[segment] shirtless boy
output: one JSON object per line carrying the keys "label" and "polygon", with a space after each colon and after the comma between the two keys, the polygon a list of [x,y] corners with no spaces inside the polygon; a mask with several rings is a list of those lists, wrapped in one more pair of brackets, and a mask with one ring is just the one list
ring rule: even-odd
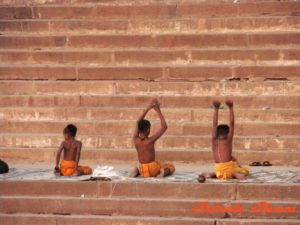
{"label": "shirtless boy", "polygon": [[[136,148],[140,165],[134,169],[131,175],[132,177],[136,177],[140,175],[144,177],[154,177],[158,176],[163,177],[168,176],[174,173],[175,168],[172,164],[168,163],[160,163],[155,160],[155,143],[164,133],[167,129],[167,125],[164,117],[160,109],[160,105],[157,99],[153,99],[145,110],[141,115],[137,121],[136,126],[133,137],[133,141]],[[147,114],[153,108],[157,113],[160,119],[161,127],[153,136],[149,136],[150,132],[151,124],[148,120],[144,119]]]}
{"label": "shirtless boy", "polygon": [[218,114],[221,103],[218,101],[213,101],[214,111],[213,125],[212,138],[212,147],[213,155],[215,163],[215,173],[205,173],[199,176],[198,180],[203,182],[207,178],[231,179],[233,178],[240,179],[244,179],[249,174],[249,170],[247,168],[243,168],[239,166],[236,160],[232,155],[232,145],[234,133],[234,116],[233,103],[230,99],[225,102],[229,109],[229,118],[230,122],[229,126],[225,124],[218,125]]}
{"label": "shirtless boy", "polygon": [[[81,153],[82,144],[81,142],[76,140],[75,138],[77,131],[77,129],[75,125],[69,124],[68,126],[64,128],[63,132],[64,138],[65,139],[61,144],[57,152],[56,157],[56,165],[54,170],[54,174],[57,176],[75,176],[91,174],[93,170],[89,167],[85,166],[79,166],[80,155]],[[63,151],[64,156],[59,169],[59,164],[62,151]]]}

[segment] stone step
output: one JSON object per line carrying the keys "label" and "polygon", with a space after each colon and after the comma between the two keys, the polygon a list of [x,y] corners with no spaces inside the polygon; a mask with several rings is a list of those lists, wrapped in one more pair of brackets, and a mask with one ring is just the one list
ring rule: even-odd
{"label": "stone step", "polygon": [[[211,81],[201,82],[167,81],[169,82],[129,81],[124,80],[120,81],[116,80],[108,81],[60,81],[62,80],[53,81],[49,80],[45,81],[19,81],[11,80],[7,81],[3,80],[0,83],[0,95],[29,95],[43,97],[56,95],[61,96],[78,95],[82,96],[105,95],[112,95],[115,97],[124,95],[149,96],[167,96],[171,95],[180,96],[198,97],[203,96],[211,96],[217,98],[221,96],[257,97],[270,98],[273,96],[295,96],[300,94],[300,82],[294,81],[251,81],[244,82],[240,81],[216,82]],[[145,102],[142,105],[138,104],[134,107],[139,108],[144,108]],[[293,109],[292,105],[291,105],[286,109]],[[126,98],[131,98],[135,96],[129,96]],[[266,106],[273,102],[271,100]]]}
{"label": "stone step", "polygon": [[146,20],[130,18],[126,20],[90,20],[82,19],[78,20],[74,19],[70,20],[66,19],[58,20],[47,19],[7,20],[0,20],[0,32],[15,32],[19,33],[30,32],[46,34],[53,33],[67,33],[72,34],[81,33],[124,33],[164,33],[181,32],[185,33],[210,32],[226,32],[242,30],[248,32],[267,30],[293,31],[300,28],[299,24],[300,18],[295,16],[278,16],[274,17],[236,17],[214,18],[204,18],[182,19],[175,18],[171,19],[162,19]]}
{"label": "stone step", "polygon": [[259,225],[288,225],[299,224],[300,221],[298,219],[290,220],[284,220],[276,219],[278,220],[262,219],[223,219],[224,220],[217,220],[216,221],[215,225],[250,225],[254,224]]}
{"label": "stone step", "polygon": [[160,66],[138,66],[102,67],[91,66],[79,67],[75,66],[47,65],[42,66],[36,65],[6,65],[0,66],[0,79],[3,80],[82,80],[138,80],[159,81],[163,80],[172,81],[176,80],[183,81],[214,81],[235,79],[258,80],[300,80],[299,72],[300,66],[296,64],[283,66],[278,65],[270,66],[261,66],[217,65],[205,66],[207,65],[190,65]]}
{"label": "stone step", "polygon": [[[200,185],[196,183],[148,183],[140,182],[134,183],[135,189],[132,188],[133,183],[123,182],[69,182],[67,183],[63,181],[26,181],[22,182],[13,180],[11,181],[0,181],[1,186],[0,195],[1,197],[16,196],[29,196],[52,197],[58,196],[67,197],[80,197],[83,195],[88,198],[100,198],[104,197],[119,198],[139,198],[143,199],[145,198],[160,199],[163,197],[166,199],[201,199],[235,199],[235,184],[208,184]],[[289,186],[284,186],[274,187],[279,193],[281,190],[287,190],[288,194],[293,190],[295,191],[299,188],[295,185]],[[274,196],[270,196],[271,200],[278,195],[275,190],[273,193]],[[167,193],[162,193],[161,189],[165,189]],[[215,192],[219,193],[211,195]]]}
{"label": "stone step", "polygon": [[[260,150],[264,151],[271,150],[275,150],[279,151],[288,149],[298,151],[300,146],[299,136],[295,135],[291,136],[282,136],[280,137],[271,135],[269,136],[235,136],[234,145],[234,149],[247,150]],[[0,137],[1,143],[1,147],[30,147],[41,148],[58,147],[63,139],[62,135],[56,134],[43,134],[35,133],[31,134],[23,133],[1,133]],[[157,144],[158,149],[164,149],[166,148],[171,150],[182,149],[210,149],[211,145],[211,138],[209,133],[205,136],[186,136],[164,135]],[[121,136],[92,134],[94,135],[81,135],[79,132],[78,137],[82,142],[85,148],[114,149],[132,149],[133,147],[131,135],[123,135]]]}
{"label": "stone step", "polygon": [[[27,214],[23,213],[11,214],[6,214],[0,213],[0,220],[2,220],[2,225],[30,225],[34,224],[55,225],[66,225],[64,224],[81,225],[83,224],[88,225],[108,225],[112,224],[133,225],[195,225],[200,223],[204,225],[215,225],[215,219],[210,219],[176,218],[150,217],[118,216],[92,215],[59,215],[47,214],[43,215]],[[282,220],[281,224],[277,222],[276,224],[280,225],[286,222],[293,225],[297,220]]]}
{"label": "stone step", "polygon": [[[170,127],[168,133],[158,144],[158,157],[177,162],[202,162],[211,160],[210,137],[211,101],[220,95],[222,100],[232,96],[237,108],[237,134],[235,140],[235,153],[243,163],[265,159],[280,164],[299,164],[299,145],[298,110],[300,106],[299,97],[299,19],[300,3],[293,1],[269,1],[241,2],[235,5],[231,2],[185,1],[105,1],[95,4],[74,0],[62,5],[56,0],[49,5],[31,5],[20,0],[23,6],[10,5],[0,6],[0,62],[0,94],[0,124],[3,130],[0,136],[1,156],[6,159],[33,162],[53,161],[55,150],[62,140],[61,130],[68,121],[79,125],[79,137],[87,150],[83,154],[88,161],[114,160],[121,162],[132,162],[137,157],[132,145],[131,132],[136,115],[152,96],[158,96],[166,110]],[[227,121],[227,112],[222,110],[222,120]],[[173,124],[178,118],[182,118],[179,124]],[[191,82],[190,81],[213,81],[219,82]],[[224,80],[240,82],[220,82]],[[31,80],[46,80],[35,82]]]}
{"label": "stone step", "polygon": [[[271,162],[275,165],[293,165],[298,166],[300,162],[300,153],[294,150],[281,149],[281,151],[275,150],[268,150],[265,147],[259,150],[238,150],[235,148],[233,155],[238,158],[239,162],[244,165],[248,165],[252,162],[263,161],[267,160]],[[39,163],[46,163],[53,162],[57,149],[59,145],[52,148],[44,148],[40,146],[34,147],[12,147],[8,145],[0,148],[0,157],[4,159],[10,164],[19,163],[30,163],[34,164]],[[116,149],[98,149],[90,150],[84,144],[84,149],[82,152],[82,163],[100,164],[115,163],[130,163],[133,167],[138,163],[136,151],[133,149],[125,149],[121,146]],[[197,163],[202,164],[213,163],[212,153],[210,149],[204,150],[199,149],[192,149],[190,150],[187,148],[179,150],[169,149],[167,147],[163,150],[159,148],[156,152],[156,158],[160,161],[170,161],[175,163]],[[206,147],[210,148],[210,146]]]}
{"label": "stone step", "polygon": [[[133,5],[157,4],[159,3],[162,4],[185,4],[190,3],[188,4],[194,3],[192,4],[201,3],[213,3],[209,0],[160,0],[162,1],[158,2],[155,0],[139,1],[141,0],[114,0],[106,1],[84,0],[53,0],[49,1],[45,0],[1,0],[0,5],[9,6],[14,6],[35,5],[39,6],[56,5],[71,5],[75,6],[86,5],[93,5],[93,6],[97,5],[102,6],[100,5],[108,6],[123,5],[123,6],[135,4]],[[264,3],[268,2],[271,3],[273,2],[278,3],[278,1],[276,0],[242,0],[238,2],[247,3],[260,3],[264,2]],[[214,3],[232,3],[232,1],[230,0],[215,0]],[[292,2],[295,0],[283,0],[280,2]]]}
{"label": "stone step", "polygon": [[[68,107],[107,107],[134,108],[144,106],[152,98],[158,96],[122,95],[117,96],[97,95],[92,96],[82,95],[84,96],[78,95],[0,95],[0,107]],[[190,108],[205,109],[210,108],[212,101],[216,98],[223,102],[228,98],[232,99],[234,101],[236,109],[259,109],[257,108],[269,110],[267,108],[276,109],[299,109],[300,105],[299,96],[291,95],[282,95],[276,96],[225,96],[168,96],[160,96],[157,98],[161,101],[161,106],[165,108]]]}
{"label": "stone step", "polygon": [[289,2],[242,2],[238,4],[228,3],[222,3],[218,2],[214,3],[209,2],[174,4],[155,3],[149,4],[114,5],[109,5],[105,6],[101,5],[55,5],[33,6],[18,6],[14,7],[10,6],[4,6],[0,7],[1,19],[33,19],[38,18],[47,19],[60,18],[69,19],[74,18],[79,19],[90,19],[121,18],[129,18],[133,17],[137,18],[155,18],[200,17],[220,17],[245,16],[296,15],[299,11],[300,6],[299,2]]}
{"label": "stone step", "polygon": [[159,65],[164,64],[171,66],[180,64],[197,65],[216,65],[217,63],[221,65],[257,65],[268,65],[270,66],[280,64],[284,65],[295,64],[300,60],[300,48],[276,49],[268,49],[258,48],[259,49],[240,48],[236,49],[208,49],[172,50],[163,50],[159,49],[153,50],[102,50],[97,51],[89,50],[41,50],[37,51],[31,50],[0,50],[0,54],[1,64],[7,65],[12,64],[23,64],[47,64],[80,65],[97,65],[102,66],[115,65],[122,65],[126,66],[131,65]]}
{"label": "stone step", "polygon": [[[0,110],[0,120],[7,121],[57,121],[66,123],[72,121],[72,123],[83,122],[104,122],[117,121],[121,120],[126,122],[135,122],[138,116],[142,112],[143,108],[126,108],[94,107],[48,107],[41,108],[39,107],[2,107]],[[300,109],[271,109],[267,110],[257,109],[240,109],[235,111],[235,121],[240,124],[259,123],[267,125],[270,124],[290,124],[300,120]],[[163,108],[163,112],[168,122],[187,123],[191,122],[195,124],[200,123],[207,123],[211,124],[213,114],[211,109],[197,109]],[[227,110],[220,110],[219,115],[219,122],[224,123],[228,122],[228,114]],[[150,111],[146,118],[157,121],[157,116],[154,111]]]}
{"label": "stone step", "polygon": [[[252,137],[259,136],[274,136],[278,137],[283,136],[300,136],[300,124],[295,121],[292,123],[255,123],[249,122],[251,123],[236,124],[235,129],[235,136],[245,136],[243,137],[252,136]],[[127,121],[122,120],[120,121],[110,121],[76,122],[76,126],[78,127],[78,133],[82,135],[96,135],[101,136],[126,135],[131,136],[136,125],[136,121]],[[0,125],[2,133],[17,133],[36,134],[34,133],[43,134],[57,134],[61,133],[63,129],[69,121],[60,122],[52,121],[0,121]],[[212,122],[208,123],[182,122],[180,123],[173,121],[168,122],[168,129],[165,134],[165,136],[198,137],[206,136],[211,134],[212,126]],[[160,122],[156,121],[152,125],[152,134],[160,128]]]}
{"label": "stone step", "polygon": [[[126,182],[93,182],[63,181],[36,181],[0,180],[1,187],[0,196],[4,197],[13,196],[29,196],[52,197],[80,197],[83,195],[88,198],[101,198],[106,197],[115,198],[162,199],[160,198],[171,199],[190,199],[199,200],[203,199],[214,200],[262,200],[293,201],[300,200],[300,196],[295,194],[300,191],[300,186],[297,184],[260,184],[238,183],[207,183],[201,184],[195,183],[164,183],[138,182],[134,183]],[[131,188],[134,184],[135,188]],[[166,190],[163,192],[160,190]]]}
{"label": "stone step", "polygon": [[[273,212],[252,212],[257,209],[259,201],[253,200],[213,200],[199,199],[195,200],[183,199],[162,199],[118,198],[99,198],[58,197],[43,197],[39,196],[35,197],[26,197],[20,196],[12,197],[2,196],[1,199],[0,211],[3,213],[31,213],[38,214],[42,213],[53,214],[79,214],[88,215],[92,214],[101,215],[110,215],[143,216],[195,218],[223,218],[227,215],[231,218],[253,218],[253,214],[257,218],[284,219],[300,219],[300,215],[296,212],[300,209],[300,205],[299,201],[268,201],[268,204],[278,207],[290,208],[292,211],[279,213]],[[210,206],[215,207],[218,205],[233,207],[236,209],[231,212],[219,212],[195,211],[202,202],[207,202]]]}
{"label": "stone step", "polygon": [[0,217],[3,221],[3,225],[25,225],[34,224],[57,225],[66,225],[64,224],[81,225],[83,224],[88,225],[96,225],[94,224],[103,225],[113,224],[132,225],[198,225],[199,223],[202,225],[299,225],[300,220],[296,219],[229,219],[217,219],[199,218],[195,219],[189,218],[178,218],[150,217],[145,216],[141,217],[123,216],[116,216],[86,215],[54,215],[50,214],[40,215],[19,213],[10,215],[11,214],[6,214],[0,213]]}
{"label": "stone step", "polygon": [[300,42],[300,32],[257,32],[249,33],[239,32],[235,33],[232,32],[228,33],[181,34],[159,34],[155,35],[145,34],[139,34],[129,35],[125,34],[107,35],[59,35],[23,35],[0,35],[0,48],[5,49],[22,49],[59,48],[65,47],[78,48],[146,48],[156,48],[160,47],[169,48],[174,47],[179,48],[198,47],[196,48],[229,47],[265,47],[280,46],[289,47],[299,46]]}

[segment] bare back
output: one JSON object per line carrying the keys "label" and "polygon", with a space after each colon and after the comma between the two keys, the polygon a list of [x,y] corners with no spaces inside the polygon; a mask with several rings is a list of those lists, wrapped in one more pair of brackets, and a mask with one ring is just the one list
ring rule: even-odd
{"label": "bare back", "polygon": [[216,163],[220,163],[227,162],[232,160],[232,140],[228,138],[226,139],[220,139],[216,138],[212,140],[212,147],[214,159]]}
{"label": "bare back", "polygon": [[79,148],[80,148],[81,142],[76,140],[68,140],[63,142],[64,156],[64,160],[69,161],[75,161],[76,159],[76,155]]}
{"label": "bare back", "polygon": [[[214,108],[213,125],[212,134],[212,147],[214,159],[216,163],[219,163],[228,162],[232,160],[232,147],[234,132],[234,118],[233,103],[230,99],[225,102],[229,109],[229,130],[222,133],[218,133],[218,116],[220,105],[221,104],[218,100],[213,102]],[[227,125],[224,126],[228,127]]]}
{"label": "bare back", "polygon": [[[167,125],[164,117],[160,109],[160,105],[157,99],[153,99],[149,105],[140,116],[138,119],[136,123],[135,130],[133,136],[133,141],[137,151],[138,155],[139,162],[143,164],[149,163],[155,161],[155,146],[154,148],[155,143],[164,133],[167,129]],[[139,123],[144,119],[149,110],[153,108],[156,111],[159,117],[161,124],[161,128],[157,131],[150,137],[147,136],[150,134],[150,123],[148,120],[149,126],[141,132],[140,133],[139,127]],[[144,138],[140,136],[144,136],[146,138]]]}
{"label": "bare back", "polygon": [[138,155],[139,162],[143,164],[149,163],[153,161],[155,161],[155,151],[154,142],[149,140],[151,139],[149,138],[142,139],[139,137],[135,137],[134,140],[134,142]]}

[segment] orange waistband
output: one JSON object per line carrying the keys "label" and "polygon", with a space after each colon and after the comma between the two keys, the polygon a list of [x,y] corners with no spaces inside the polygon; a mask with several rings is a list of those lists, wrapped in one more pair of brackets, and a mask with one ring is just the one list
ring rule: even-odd
{"label": "orange waistband", "polygon": [[63,160],[61,161],[61,165],[71,167],[75,167],[76,166],[76,162],[75,161],[71,161]]}
{"label": "orange waistband", "polygon": [[140,163],[140,166],[144,166],[148,165],[159,164],[157,161],[153,161],[149,163]]}

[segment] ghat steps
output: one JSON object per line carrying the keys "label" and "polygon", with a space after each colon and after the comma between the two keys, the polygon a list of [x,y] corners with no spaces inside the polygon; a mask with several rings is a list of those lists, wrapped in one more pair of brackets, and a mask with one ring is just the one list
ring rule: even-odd
{"label": "ghat steps", "polygon": [[[55,152],[62,138],[62,129],[68,123],[75,123],[78,127],[78,138],[83,141],[83,160],[92,164],[114,162],[131,164],[136,162],[136,154],[132,146],[131,133],[136,119],[151,97],[156,97],[160,100],[169,125],[167,133],[157,144],[157,159],[198,165],[212,162],[210,146],[210,130],[212,116],[211,101],[217,99],[234,98],[237,128],[234,143],[234,154],[243,163],[266,160],[279,165],[300,165],[299,120],[300,98],[300,30],[299,21],[300,1],[245,0],[235,4],[230,1],[208,1],[172,0],[154,1],[122,0],[118,1],[46,0],[0,0],[0,157],[11,163],[45,163],[53,162]],[[273,225],[299,224],[299,185],[295,184],[187,183],[160,183],[41,181],[0,181],[0,225],[56,224],[123,224],[150,225],[154,224],[183,225],[205,224],[210,225]],[[247,211],[243,213],[218,213],[196,214],[192,209],[202,201],[228,205],[240,203]],[[275,206],[296,206],[297,214],[280,214],[264,213],[253,215],[248,210],[263,200]],[[227,109],[221,109],[220,121],[227,122]],[[148,115],[156,129],[158,122],[153,112]]]}
{"label": "ghat steps", "polygon": [[[130,137],[136,117],[151,97],[159,97],[170,128],[157,146],[158,158],[178,162],[206,162],[210,160],[210,133],[211,115],[210,102],[216,98],[233,98],[236,107],[237,127],[234,145],[235,153],[243,163],[261,159],[270,160],[277,164],[299,164],[299,76],[299,46],[300,42],[299,23],[300,5],[298,1],[242,1],[235,4],[230,1],[96,1],[30,1],[26,4],[22,1],[1,1],[0,12],[0,109],[1,139],[0,156],[10,161],[50,161],[61,139],[61,130],[68,123],[75,123],[79,129],[79,137],[84,143],[84,157],[91,162],[107,161],[133,161],[135,155]],[[221,122],[227,122],[226,110],[221,110]],[[151,114],[155,129],[158,123],[155,116]]]}
{"label": "ghat steps", "polygon": [[[257,213],[256,218],[251,210],[263,199],[275,207],[293,206],[299,211],[299,195],[294,195],[299,192],[299,185],[293,184],[237,184],[233,183],[221,184],[208,183],[204,184],[190,183],[152,183],[104,182],[40,181],[0,181],[1,188],[0,193],[0,217],[2,225],[27,224],[35,224],[39,223],[48,224],[120,224],[212,224],[299,224],[299,213]],[[243,212],[224,213],[220,212],[204,213],[193,211],[203,201],[213,205],[220,204],[227,206],[238,204],[243,208]]]}

